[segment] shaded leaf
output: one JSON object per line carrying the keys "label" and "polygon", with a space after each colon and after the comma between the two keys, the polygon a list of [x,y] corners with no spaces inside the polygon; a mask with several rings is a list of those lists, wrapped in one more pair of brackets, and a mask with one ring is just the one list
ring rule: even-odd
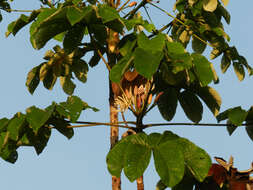
{"label": "shaded leaf", "polygon": [[193,36],[192,41],[192,49],[197,53],[202,54],[204,51],[207,45],[207,44],[203,42],[197,38]]}
{"label": "shaded leaf", "polygon": [[190,91],[186,90],[181,93],[180,93],[178,97],[180,104],[182,107],[187,117],[192,121],[196,123],[198,123],[202,118],[203,108],[202,104],[196,95]]}
{"label": "shaded leaf", "polygon": [[81,24],[76,24],[69,30],[68,31],[65,36],[63,42],[63,46],[66,53],[70,53],[76,49],[81,42],[83,38],[85,27]]}
{"label": "shaded leaf", "polygon": [[[227,130],[230,136],[234,133],[233,132],[237,129],[237,126],[234,125],[230,125],[226,127]],[[229,121],[228,119],[227,124],[231,124],[230,119]]]}
{"label": "shaded leaf", "polygon": [[54,128],[62,134],[69,139],[71,139],[73,137],[74,133],[74,132],[73,128],[68,128],[68,126],[70,126],[69,122],[63,119],[59,118],[54,118],[50,119],[49,123],[54,126]]}
{"label": "shaded leaf", "polygon": [[54,72],[52,67],[48,68],[44,74],[43,80],[43,84],[46,89],[51,90],[53,89],[53,85],[54,86],[57,79],[57,77]]}
{"label": "shaded leaf", "polygon": [[73,72],[74,70],[75,75],[78,79],[79,80],[84,83],[88,80],[87,79],[88,66],[86,62],[80,59],[79,59],[75,61],[74,61],[72,66]]}
{"label": "shaded leaf", "polygon": [[208,86],[204,87],[202,87],[196,90],[196,92],[198,95],[205,103],[213,114],[215,116],[217,116],[219,112],[221,104],[222,103],[221,98],[217,91],[213,88]]}
{"label": "shaded leaf", "polygon": [[167,88],[160,97],[157,102],[158,108],[163,118],[168,121],[172,120],[176,112],[177,104],[178,101],[177,94],[176,90],[173,88]]}

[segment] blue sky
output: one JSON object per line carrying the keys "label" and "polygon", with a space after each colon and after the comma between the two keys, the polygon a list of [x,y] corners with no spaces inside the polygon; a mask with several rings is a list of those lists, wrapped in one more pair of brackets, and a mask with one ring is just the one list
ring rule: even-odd
{"label": "blue sky", "polygon": [[[18,161],[13,165],[0,159],[1,188],[11,190],[25,189],[30,190],[59,189],[63,190],[76,189],[88,189],[93,190],[102,189],[109,190],[111,186],[110,176],[106,167],[105,157],[109,149],[109,127],[96,127],[75,129],[75,135],[70,141],[54,130],[47,146],[41,155],[37,156],[33,148],[20,148]],[[40,84],[34,95],[30,95],[25,86],[26,75],[31,68],[41,63],[45,51],[55,45],[56,41],[50,41],[46,47],[39,51],[34,50],[29,41],[29,28],[27,27],[14,37],[5,38],[4,33],[9,23],[18,17],[19,13],[7,14],[3,13],[3,20],[0,24],[0,50],[1,58],[0,81],[1,86],[0,101],[0,117],[11,117],[18,111],[24,112],[26,108],[34,105],[43,108],[55,101],[57,102],[64,101],[67,97],[62,90],[58,82],[52,91],[48,91]],[[235,165],[240,169],[248,169],[253,159],[252,149],[253,145],[242,126],[230,137],[224,127],[177,127],[159,127],[150,129],[146,132],[161,132],[165,130],[170,130],[179,135],[187,138],[206,150],[212,158],[217,155],[226,159],[233,155],[235,159]],[[108,74],[105,67],[102,63],[89,71],[87,84],[77,83],[78,87],[75,91],[75,95],[77,95],[92,106],[99,108],[100,112],[85,111],[79,120],[105,122],[109,121],[108,98]],[[247,58],[249,65],[253,61],[252,46],[253,41],[252,34],[252,14],[253,1],[230,1],[227,7],[231,15],[231,24],[224,27],[231,38],[230,45],[236,45],[239,52]],[[225,75],[221,74],[219,66],[220,57],[212,61],[220,77],[220,83],[214,86],[221,95],[223,102],[221,111],[240,105],[246,110],[252,105],[252,78],[247,77],[243,82],[239,82],[231,67]],[[146,190],[154,190],[158,178],[152,163],[146,171],[144,177]],[[32,9],[40,7],[38,1],[16,1],[12,4],[14,9]],[[148,114],[145,122],[164,122],[157,109]],[[171,19],[165,15],[152,10],[152,14],[157,22],[161,24]],[[185,116],[181,108],[178,108],[174,122],[189,122]],[[209,110],[205,109],[202,122],[216,122]],[[122,189],[135,189],[135,183],[131,183],[123,176]],[[171,1],[162,0],[160,5],[164,8],[168,6],[167,10],[171,10]],[[126,115],[129,120],[133,119],[130,115]],[[206,51],[206,56],[210,52]]]}

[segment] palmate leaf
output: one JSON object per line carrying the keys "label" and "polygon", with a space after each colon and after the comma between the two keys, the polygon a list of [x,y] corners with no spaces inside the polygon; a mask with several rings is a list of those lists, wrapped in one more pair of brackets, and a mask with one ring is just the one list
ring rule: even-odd
{"label": "palmate leaf", "polygon": [[98,13],[99,15],[102,19],[103,23],[108,23],[106,22],[112,21],[116,19],[120,18],[120,16],[118,12],[117,13],[116,9],[113,8],[106,4],[99,4],[98,9]]}
{"label": "palmate leaf", "polygon": [[165,35],[161,34],[156,35],[154,38],[150,39],[142,32],[137,36],[137,43],[139,47],[148,51],[155,51],[153,52],[158,51],[162,51],[165,45]]}
{"label": "palmate leaf", "polygon": [[192,49],[197,53],[202,54],[204,51],[207,45],[207,43],[205,43],[197,38],[193,36],[192,41]]}
{"label": "palmate leaf", "polygon": [[26,119],[25,115],[21,113],[17,113],[9,122],[8,127],[7,125],[7,130],[9,133],[9,138],[14,141],[17,141],[22,130],[26,121],[24,120]]}

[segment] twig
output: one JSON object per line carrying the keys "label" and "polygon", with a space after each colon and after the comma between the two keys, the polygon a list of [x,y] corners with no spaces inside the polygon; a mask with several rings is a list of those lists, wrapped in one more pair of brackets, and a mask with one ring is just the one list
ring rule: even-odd
{"label": "twig", "polygon": [[124,16],[123,18],[127,18],[128,16],[128,19],[131,19],[134,15],[141,7],[146,6],[144,5],[148,3],[148,1],[146,0],[142,0],[140,4],[134,9]]}
{"label": "twig", "polygon": [[123,8],[124,10],[124,7],[128,4],[130,0],[128,0],[116,11],[120,12]]}
{"label": "twig", "polygon": [[[158,6],[150,2],[149,3],[149,4],[155,7],[163,12],[174,19],[175,20],[184,26],[188,29],[190,29],[190,26],[187,25],[182,21],[171,14]],[[213,46],[208,42],[204,40],[197,35],[193,33],[192,35],[199,40],[204,43],[208,45],[213,48],[216,48]]]}
{"label": "twig", "polygon": [[35,10],[23,10],[9,9],[5,9],[5,11],[12,12],[33,12]]}

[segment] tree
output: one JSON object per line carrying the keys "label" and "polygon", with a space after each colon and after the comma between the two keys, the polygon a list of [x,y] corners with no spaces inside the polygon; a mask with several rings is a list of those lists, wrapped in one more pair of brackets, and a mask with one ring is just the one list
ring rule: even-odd
{"label": "tree", "polygon": [[[236,126],[240,126],[245,121],[250,125],[252,109],[245,111],[239,107],[230,109],[218,115],[219,108],[221,103],[219,96],[215,90],[207,85],[212,81],[218,82],[217,77],[211,63],[201,54],[207,44],[213,47],[211,58],[223,54],[221,65],[224,73],[232,62],[239,80],[243,80],[245,67],[251,75],[251,68],[246,61],[237,51],[235,47],[229,47],[227,40],[229,39],[223,28],[220,20],[222,16],[229,23],[229,14],[222,5],[216,1],[178,1],[176,7],[179,12],[173,21],[169,23],[159,30],[152,24],[142,18],[136,11],[148,4],[160,9],[155,2],[143,1],[123,16],[113,9],[113,2],[107,2],[97,5],[95,1],[84,4],[80,1],[73,1],[59,2],[54,5],[50,2],[41,2],[49,7],[33,11],[29,16],[24,16],[9,25],[6,35],[15,34],[27,24],[32,23],[30,29],[32,46],[36,49],[41,49],[50,38],[63,39],[63,47],[55,46],[54,51],[49,50],[45,56],[45,62],[34,68],[29,72],[26,85],[32,94],[41,80],[47,89],[52,89],[58,76],[65,93],[72,95],[75,85],[72,81],[73,75],[82,82],[86,82],[87,64],[82,58],[87,52],[94,52],[93,58],[88,63],[90,67],[95,66],[101,58],[108,67],[112,84],[110,89],[111,107],[115,106],[114,97],[122,112],[129,106],[136,117],[136,123],[128,123],[124,120],[122,125],[118,125],[115,112],[111,117],[116,126],[112,125],[112,145],[117,141],[117,127],[125,127],[134,130],[135,135],[129,135],[117,144],[108,155],[108,167],[112,175],[119,176],[122,169],[130,180],[135,180],[140,178],[149,163],[151,151],[153,151],[156,169],[164,184],[171,187],[179,183],[186,174],[185,179],[195,177],[191,182],[195,184],[195,179],[201,182],[206,176],[210,166],[210,159],[206,153],[189,141],[169,132],[146,135],[143,130],[151,125],[142,123],[143,117],[150,108],[157,105],[164,119],[170,121],[175,113],[178,101],[183,108],[187,116],[197,126],[202,117],[203,107],[199,97],[207,105],[219,121],[229,119],[228,129],[231,134]],[[11,119],[1,119],[2,133],[1,132],[2,141],[1,158],[14,163],[17,157],[16,148],[25,145],[34,146],[39,155],[46,145],[51,132],[51,128],[55,128],[70,139],[73,134],[72,124],[76,123],[82,109],[96,109],[91,107],[76,96],[70,96],[67,101],[58,104],[54,103],[44,110],[34,107],[27,108],[26,114],[18,113]],[[191,37],[194,53],[189,53],[184,50],[189,42]],[[11,11],[6,2],[2,0],[4,10]],[[162,33],[171,28],[171,37]],[[88,123],[88,125],[100,125],[105,123]],[[88,40],[82,40],[84,34],[88,35]],[[197,157],[191,158],[194,149]],[[198,168],[201,159],[204,167]],[[193,169],[188,175],[187,168]],[[250,126],[246,130],[251,134]],[[167,149],[176,145],[176,149]],[[155,100],[151,101],[152,96],[156,96]],[[187,155],[188,147],[191,151]],[[126,162],[122,162],[123,156]]]}

